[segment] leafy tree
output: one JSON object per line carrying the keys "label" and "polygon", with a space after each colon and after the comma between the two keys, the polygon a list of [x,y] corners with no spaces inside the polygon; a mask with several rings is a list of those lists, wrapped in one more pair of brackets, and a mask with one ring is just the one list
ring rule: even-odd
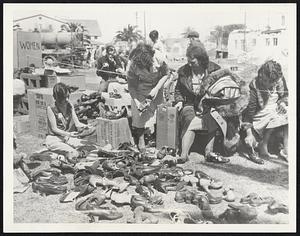
{"label": "leafy tree", "polygon": [[233,30],[242,29],[246,28],[244,24],[229,24],[231,25],[226,25],[222,26],[218,25],[214,27],[214,30],[210,32],[210,34],[209,41],[214,42],[216,43],[216,47],[223,45],[227,46],[228,45],[228,41],[229,35]]}
{"label": "leafy tree", "polygon": [[189,26],[185,28],[183,33],[181,35],[185,38],[187,38],[188,34],[193,31],[195,31],[194,28],[193,28]]}
{"label": "leafy tree", "polygon": [[124,28],[123,29],[122,31],[118,31],[115,33],[117,33],[115,37],[116,41],[125,41],[129,42],[136,41],[143,39],[143,36],[141,35],[141,31],[137,29],[137,26],[133,26],[129,24],[128,25],[128,26]]}

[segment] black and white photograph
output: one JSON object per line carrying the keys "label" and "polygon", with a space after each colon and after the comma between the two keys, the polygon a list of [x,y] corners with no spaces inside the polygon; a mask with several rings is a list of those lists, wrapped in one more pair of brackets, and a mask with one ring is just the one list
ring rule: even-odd
{"label": "black and white photograph", "polygon": [[296,82],[296,4],[286,3],[182,4],[88,4],[37,4],[4,4],[3,17],[3,39],[4,127],[3,180],[4,232],[240,232],[296,232]]}

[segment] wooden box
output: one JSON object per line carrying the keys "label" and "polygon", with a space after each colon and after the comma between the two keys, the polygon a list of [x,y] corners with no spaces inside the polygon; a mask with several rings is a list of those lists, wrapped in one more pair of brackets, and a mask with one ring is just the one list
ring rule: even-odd
{"label": "wooden box", "polygon": [[111,144],[114,149],[118,148],[119,144],[126,142],[127,142],[131,143],[133,139],[132,136],[129,126],[128,120],[127,118],[123,118],[115,120],[111,120],[103,118],[97,118],[97,122],[98,121],[96,130],[97,134],[97,142],[100,146],[104,146],[108,144]]}

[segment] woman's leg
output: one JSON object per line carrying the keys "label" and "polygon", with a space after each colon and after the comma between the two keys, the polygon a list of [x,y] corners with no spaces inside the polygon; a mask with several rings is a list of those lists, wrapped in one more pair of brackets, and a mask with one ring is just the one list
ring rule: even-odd
{"label": "woman's leg", "polygon": [[214,141],[215,141],[215,137],[212,137],[207,144],[205,148],[205,156],[208,156],[212,151],[213,153]]}
{"label": "woman's leg", "polygon": [[107,92],[108,88],[108,81],[106,81],[102,79],[100,82],[99,88],[99,92]]}
{"label": "woman's leg", "polygon": [[187,130],[182,139],[182,146],[181,159],[186,160],[188,160],[188,154],[191,147],[194,141],[195,137],[195,132],[190,130]]}
{"label": "woman's leg", "polygon": [[268,144],[270,137],[273,132],[274,129],[266,129],[263,135],[263,139],[260,144],[259,147],[259,149],[260,155],[264,156],[268,158],[277,158],[277,156],[269,153],[268,148]]}
{"label": "woman's leg", "polygon": [[283,138],[284,152],[287,156],[288,152],[288,125],[285,125],[283,128]]}
{"label": "woman's leg", "polygon": [[48,135],[46,138],[46,147],[51,151],[65,155],[66,159],[71,162],[76,162],[73,160],[76,160],[79,156],[79,152],[74,148],[68,144],[63,141],[63,140],[56,136],[52,136]]}

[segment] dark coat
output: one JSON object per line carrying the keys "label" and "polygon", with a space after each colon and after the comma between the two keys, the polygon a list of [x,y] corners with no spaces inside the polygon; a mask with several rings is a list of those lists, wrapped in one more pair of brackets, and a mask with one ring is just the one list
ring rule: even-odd
{"label": "dark coat", "polygon": [[[101,76],[103,80],[107,81],[110,78],[114,78],[118,76],[116,74],[106,73],[102,71],[97,71],[99,70],[103,70],[112,72],[116,72],[116,69],[121,68],[122,68],[122,66],[121,62],[118,57],[115,56],[113,62],[108,59],[107,54],[106,56],[100,57],[97,61],[97,70],[96,72],[97,76]],[[110,66],[108,67],[102,68],[105,63],[106,63]]]}
{"label": "dark coat", "polygon": [[[179,120],[180,138],[182,139],[193,118],[196,116],[195,111],[197,111],[199,103],[201,99],[206,92],[201,90],[199,94],[195,94],[193,90],[192,83],[192,68],[187,64],[179,68],[178,73],[178,78],[177,83],[175,89],[175,103],[183,102],[183,108],[179,115]],[[208,114],[203,117],[205,125],[209,130],[215,130],[217,127],[216,122],[212,120]],[[210,61],[206,74],[206,77],[210,73],[217,70],[221,68],[219,65]]]}
{"label": "dark coat", "polygon": [[[192,71],[191,67],[187,64],[186,64],[178,69],[178,78],[177,83],[175,89],[175,103],[182,102],[184,106],[192,106],[197,107],[201,99],[205,92],[206,91],[202,91],[201,90],[199,94],[195,94],[193,90],[192,83]],[[220,66],[215,63],[210,61],[208,67],[206,76],[214,71],[215,71],[221,68]]]}

